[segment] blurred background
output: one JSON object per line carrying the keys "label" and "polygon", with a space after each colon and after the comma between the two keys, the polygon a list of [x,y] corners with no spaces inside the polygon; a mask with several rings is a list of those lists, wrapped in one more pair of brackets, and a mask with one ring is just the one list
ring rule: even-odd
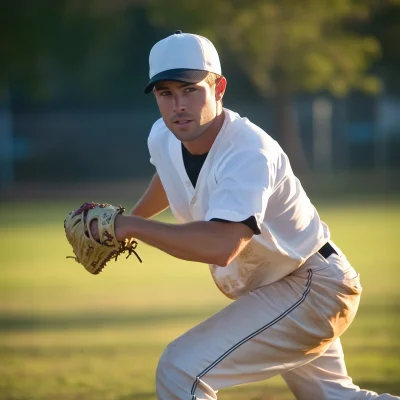
{"label": "blurred background", "polygon": [[[0,399],[155,399],[153,376],[160,354],[167,343],[229,302],[215,288],[206,267],[189,265],[141,244],[139,251],[145,263],[139,266],[132,260],[120,260],[95,278],[65,256],[72,254],[61,226],[67,211],[86,201],[121,203],[130,208],[140,196],[154,171],[148,160],[147,135],[159,113],[152,95],[142,93],[148,80],[148,54],[154,43],[178,30],[206,35],[217,46],[228,85],[223,104],[265,129],[287,151],[295,171],[333,233],[334,239],[361,273],[365,295],[355,322],[343,339],[349,371],[359,384],[372,389],[400,394],[399,294],[400,266],[397,254],[400,218],[400,0],[83,0],[4,0],[0,7],[0,230],[0,359]],[[220,393],[220,399],[294,399],[280,379]],[[174,222],[168,211],[158,218]]]}
{"label": "blurred background", "polygon": [[[159,116],[153,97],[142,94],[148,78],[148,54],[153,44],[178,29],[201,34],[210,38],[219,50],[224,73],[229,81],[224,105],[248,117],[280,142],[289,155],[297,174],[342,174],[343,180],[350,171],[369,175],[366,183],[369,187],[371,176],[381,185],[382,174],[400,169],[400,46],[400,6],[397,0],[275,1],[205,0],[177,1],[137,0],[91,1],[63,0],[15,1],[3,2],[0,15],[0,183],[4,195],[25,185],[43,183],[55,184],[148,178],[153,172],[148,160],[146,141],[150,126]],[[387,187],[398,186],[398,180],[390,178]],[[102,154],[106,155],[108,163],[104,164]]]}

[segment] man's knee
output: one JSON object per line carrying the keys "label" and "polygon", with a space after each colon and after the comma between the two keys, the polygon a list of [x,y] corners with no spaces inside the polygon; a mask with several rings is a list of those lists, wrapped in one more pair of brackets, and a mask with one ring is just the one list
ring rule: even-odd
{"label": "man's knee", "polygon": [[156,371],[156,383],[157,393],[168,393],[168,395],[190,394],[191,386],[191,380],[193,384],[194,379],[185,366],[184,360],[186,356],[183,352],[177,351],[177,344],[173,342],[167,346],[160,359]]}
{"label": "man's knee", "polygon": [[164,351],[159,361],[156,371],[156,390],[159,399],[168,399],[185,398],[189,399],[195,394],[197,399],[216,399],[216,394],[203,380],[199,380],[196,373],[199,373],[196,358],[194,354],[186,350],[179,347],[179,338],[177,340],[169,344]]}

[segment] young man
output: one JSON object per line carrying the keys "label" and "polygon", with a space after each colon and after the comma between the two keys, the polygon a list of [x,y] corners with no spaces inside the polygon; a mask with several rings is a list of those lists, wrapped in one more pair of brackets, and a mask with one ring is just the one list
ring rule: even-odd
{"label": "young man", "polygon": [[[132,216],[117,216],[116,231],[118,240],[133,237],[178,258],[209,264],[211,274],[218,288],[234,301],[223,310],[181,336],[167,347],[160,360],[156,375],[157,397],[162,400],[189,399],[216,399],[218,390],[235,385],[262,380],[281,374],[298,400],[313,400],[400,399],[387,394],[382,395],[359,389],[347,374],[340,338],[355,316],[362,291],[358,275],[337,246],[331,241],[328,227],[324,224],[292,171],[288,158],[276,141],[254,124],[222,106],[227,81],[222,75],[218,54],[212,43],[204,37],[177,32],[155,44],[150,53],[150,80],[144,92],[153,92],[162,117],[152,127],[148,141],[151,160],[157,171],[147,191],[132,211]],[[167,208],[171,209],[180,224],[167,224],[148,219]]]}

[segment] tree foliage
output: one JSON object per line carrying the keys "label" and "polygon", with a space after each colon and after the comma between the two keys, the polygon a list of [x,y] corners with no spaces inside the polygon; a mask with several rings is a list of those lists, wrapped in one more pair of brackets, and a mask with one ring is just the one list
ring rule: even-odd
{"label": "tree foliage", "polygon": [[400,78],[399,74],[400,60],[400,48],[399,44],[400,38],[400,0],[387,0],[385,1],[377,1],[373,10],[370,20],[360,28],[362,32],[374,36],[379,41],[381,48],[381,58],[377,60],[373,65],[373,70],[377,72],[383,79],[386,92],[400,93]]}
{"label": "tree foliage", "polygon": [[189,2],[153,0],[150,4],[153,23],[160,25],[179,26],[190,31],[194,30],[211,38],[221,48],[226,48],[237,56],[237,62],[264,95],[273,95],[279,91],[294,93],[302,90],[311,91],[328,90],[335,94],[344,94],[353,88],[374,92],[379,88],[379,80],[367,73],[370,63],[379,56],[379,42],[373,36],[363,36],[346,28],[351,21],[368,20],[371,10],[371,3],[353,0],[318,0],[304,0],[300,2],[292,0],[254,0],[250,1],[230,0],[193,0]]}
{"label": "tree foliage", "polygon": [[13,0],[4,5],[0,13],[0,67],[0,87],[5,84],[13,86],[16,84],[34,92],[43,92],[46,86],[56,85],[60,83],[60,74],[66,80],[69,74],[73,80],[79,75],[73,73],[87,60],[92,59],[96,54],[97,48],[105,46],[110,37],[110,31],[114,28],[115,22],[106,15],[99,13],[94,5],[94,0],[83,2],[75,0],[39,0],[35,1]]}

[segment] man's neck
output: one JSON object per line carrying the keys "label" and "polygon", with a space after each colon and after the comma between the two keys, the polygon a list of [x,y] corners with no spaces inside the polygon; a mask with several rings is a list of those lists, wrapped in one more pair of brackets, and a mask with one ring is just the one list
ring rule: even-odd
{"label": "man's neck", "polygon": [[225,117],[225,112],[224,114],[223,108],[220,113],[215,117],[212,123],[202,135],[197,140],[188,142],[182,142],[186,149],[193,155],[199,155],[203,154],[208,153],[212,146],[223,125]]}

